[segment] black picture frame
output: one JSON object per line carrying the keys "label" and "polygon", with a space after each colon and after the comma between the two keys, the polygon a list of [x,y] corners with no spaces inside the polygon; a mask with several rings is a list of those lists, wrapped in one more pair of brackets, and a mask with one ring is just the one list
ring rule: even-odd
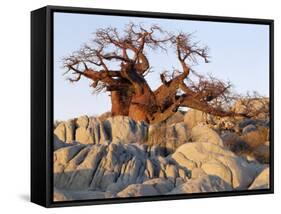
{"label": "black picture frame", "polygon": [[[274,21],[267,19],[257,19],[230,17],[208,16],[165,13],[116,10],[71,7],[53,6],[47,6],[31,12],[31,201],[45,207],[55,207],[85,205],[104,204],[167,200],[198,198],[236,196],[274,193]],[[247,190],[224,192],[218,192],[176,195],[155,196],[132,198],[119,198],[92,200],[53,202],[53,182],[52,178],[53,162],[52,150],[53,134],[53,44],[53,16],[54,12],[89,14],[98,14],[115,16],[145,17],[167,19],[190,20],[195,20],[217,22],[268,25],[270,28],[269,32],[270,44],[270,69],[270,141],[270,188],[258,190]]]}

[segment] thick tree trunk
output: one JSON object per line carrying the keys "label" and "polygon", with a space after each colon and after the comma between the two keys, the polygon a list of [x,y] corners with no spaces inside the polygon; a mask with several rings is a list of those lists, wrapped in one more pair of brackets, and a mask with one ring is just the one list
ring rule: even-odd
{"label": "thick tree trunk", "polygon": [[129,116],[133,119],[137,121],[143,121],[150,122],[151,119],[158,108],[157,105],[156,98],[153,92],[150,88],[144,77],[140,74],[137,71],[131,64],[123,64],[121,71],[122,76],[128,80],[132,85],[132,97],[131,102],[129,108]]}
{"label": "thick tree trunk", "polygon": [[145,121],[149,123],[153,117],[154,113],[157,111],[157,107],[155,97],[153,93],[148,86],[147,88],[145,83],[143,86],[142,84],[142,91],[141,93],[137,93],[134,95],[133,95],[129,109],[129,116],[133,119],[137,121]]}
{"label": "thick tree trunk", "polygon": [[128,93],[125,92],[127,91],[111,91],[111,102],[112,106],[111,108],[112,116],[122,115],[124,116],[128,116],[129,114],[129,108],[131,100],[131,98]]}

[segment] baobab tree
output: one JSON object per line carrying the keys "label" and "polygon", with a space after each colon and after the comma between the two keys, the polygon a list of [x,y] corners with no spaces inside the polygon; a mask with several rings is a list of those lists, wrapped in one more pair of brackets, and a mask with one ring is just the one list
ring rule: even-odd
{"label": "baobab tree", "polygon": [[[170,33],[155,25],[146,27],[129,23],[121,33],[116,28],[110,27],[96,30],[94,37],[91,43],[85,45],[79,50],[64,58],[63,63],[67,73],[72,73],[68,80],[72,82],[76,82],[83,78],[87,78],[91,80],[91,86],[97,92],[101,92],[105,91],[110,92],[112,106],[111,111],[113,116],[118,115],[123,115],[128,116],[137,121],[143,120],[149,123],[157,123],[165,120],[176,112],[181,107],[187,107],[200,110],[209,114],[220,116],[234,116],[238,114],[223,107],[230,97],[230,84],[224,82],[212,77],[205,77],[197,74],[198,81],[193,81],[189,78],[192,71],[191,64],[200,60],[205,63],[209,62],[208,47],[200,47],[198,43],[192,41],[191,34],[183,33]],[[156,90],[152,90],[146,79],[146,75],[150,73],[151,67],[147,52],[161,50],[167,51],[167,48],[172,48],[180,65],[180,69],[175,69],[169,76],[168,72],[162,72],[159,76],[161,84]],[[238,116],[248,116],[246,113]]]}

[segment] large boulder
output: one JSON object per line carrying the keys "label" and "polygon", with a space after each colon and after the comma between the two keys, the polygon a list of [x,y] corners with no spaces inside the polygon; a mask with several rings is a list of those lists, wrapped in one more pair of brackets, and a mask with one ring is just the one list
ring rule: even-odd
{"label": "large boulder", "polygon": [[171,158],[178,163],[181,167],[189,166],[190,170],[198,167],[203,169],[208,175],[220,177],[223,181],[227,183],[236,189],[240,189],[247,188],[256,176],[263,168],[263,166],[255,162],[249,162],[245,159],[236,155],[230,151],[218,145],[212,143],[206,142],[196,142],[192,143],[188,143],[181,146],[177,149],[175,153],[171,155]]}
{"label": "large boulder", "polygon": [[191,109],[189,110],[188,110],[184,117],[184,124],[185,122],[187,126],[191,131],[191,129],[199,124],[205,124],[207,122],[209,115],[201,111],[195,109]]}
{"label": "large boulder", "polygon": [[167,194],[178,194],[195,193],[208,192],[212,192],[229,191],[233,188],[219,177],[217,176],[211,176],[206,174],[202,174],[201,176],[194,178],[191,179],[181,185],[180,185],[175,188],[170,192]]}
{"label": "large boulder", "polygon": [[191,140],[194,142],[208,142],[221,146],[223,146],[223,142],[219,135],[212,129],[205,125],[198,125],[194,127],[193,127],[191,131]]}
{"label": "large boulder", "polygon": [[72,143],[74,140],[75,125],[74,120],[67,120],[69,121],[62,122],[57,125],[54,131],[54,133],[58,139],[66,143]]}

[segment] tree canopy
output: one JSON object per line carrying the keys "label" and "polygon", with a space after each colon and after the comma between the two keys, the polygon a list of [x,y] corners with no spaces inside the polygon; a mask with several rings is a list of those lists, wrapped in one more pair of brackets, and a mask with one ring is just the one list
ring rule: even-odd
{"label": "tree canopy", "polygon": [[[179,107],[187,107],[197,109],[207,113],[219,116],[241,116],[248,117],[252,116],[250,111],[242,114],[235,113],[227,106],[234,97],[230,90],[231,84],[220,80],[212,76],[204,76],[199,74],[192,69],[192,64],[201,62],[208,63],[210,59],[207,46],[201,47],[199,42],[192,41],[192,34],[182,32],[176,33],[166,31],[157,25],[152,25],[147,27],[130,23],[120,32],[117,28],[109,27],[96,30],[90,43],[86,44],[79,50],[64,58],[63,61],[66,74],[70,74],[68,80],[72,82],[77,82],[83,77],[91,80],[91,87],[98,93],[105,91],[110,92],[112,107],[111,109],[112,115],[126,115],[138,121],[142,120],[151,123],[155,123],[163,121],[178,111]],[[150,60],[147,54],[150,51],[167,51],[168,48],[174,50],[174,57],[179,63],[181,67],[170,72],[164,71],[159,74],[161,84],[156,90],[152,90],[146,79],[151,70]],[[196,77],[196,81],[190,78],[191,71]]]}

